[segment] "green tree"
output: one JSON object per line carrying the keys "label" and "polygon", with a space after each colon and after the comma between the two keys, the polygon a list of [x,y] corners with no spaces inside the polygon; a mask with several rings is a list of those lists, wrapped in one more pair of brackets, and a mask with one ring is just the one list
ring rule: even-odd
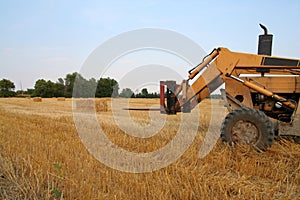
{"label": "green tree", "polygon": [[143,88],[141,92],[141,94],[145,97],[147,97],[149,93],[148,92],[147,88]]}
{"label": "green tree", "polygon": [[64,79],[60,78],[58,79],[58,83],[62,85],[64,85],[64,96],[67,97],[73,97],[71,96],[78,97],[95,97],[95,91],[97,86],[97,82],[96,79],[92,78],[88,80],[86,79],[80,74],[76,72],[75,72],[71,74],[67,74],[65,78]]}
{"label": "green tree", "polygon": [[40,79],[36,81],[34,88],[33,96],[38,96],[42,97],[47,98],[55,97],[64,96],[64,85],[63,85],[59,83],[55,83],[49,80],[47,81],[43,79]]}
{"label": "green tree", "polygon": [[[72,97],[73,93],[73,91],[74,83],[78,74],[79,73],[75,72],[71,74],[67,74],[64,80],[65,89],[64,94],[65,97]],[[60,80],[60,81],[64,82],[61,80]]]}
{"label": "green tree", "polygon": [[140,93],[139,93],[135,95],[137,99],[138,98],[147,98],[148,96],[148,92],[147,88],[143,88]]}
{"label": "green tree", "polygon": [[76,77],[75,81],[73,85],[76,88],[73,88],[73,96],[76,97],[95,97],[95,93],[97,84],[96,79],[92,78],[88,80],[87,80],[79,74]]}
{"label": "green tree", "polygon": [[119,86],[117,81],[108,77],[109,78],[100,78],[97,83],[97,87],[95,96],[98,97],[117,97],[119,95],[118,90],[119,90]]}
{"label": "green tree", "polygon": [[136,94],[135,97],[138,98],[158,98],[160,97],[158,93],[154,92],[155,93],[149,93],[147,89],[148,88],[143,88],[140,93]]}
{"label": "green tree", "polygon": [[15,96],[15,91],[14,93],[15,86],[13,82],[9,80],[5,79],[1,79],[3,80],[0,80],[0,97],[10,97]]}
{"label": "green tree", "polygon": [[33,96],[48,97],[49,97],[49,86],[46,80],[42,79],[40,79],[35,82],[35,83]]}
{"label": "green tree", "polygon": [[18,90],[14,93],[17,95],[22,95],[26,92],[22,90]]}
{"label": "green tree", "polygon": [[84,78],[81,74],[75,72],[71,74],[67,74],[65,78],[59,78],[56,83],[42,79],[37,80],[35,84],[34,90],[32,96],[51,97],[60,97],[58,96],[70,97],[74,96],[75,97],[117,97],[118,95],[119,86],[117,81],[113,79],[107,78],[102,78],[97,81],[95,78],[91,78],[88,80]]}
{"label": "green tree", "polygon": [[53,88],[53,93],[54,97],[63,97],[65,92],[65,86],[59,82],[55,82],[57,83],[54,83]]}
{"label": "green tree", "polygon": [[30,95],[30,96],[34,94],[34,89],[28,88],[30,89],[28,89],[23,93],[26,94]]}
{"label": "green tree", "polygon": [[58,83],[62,84],[60,85],[66,85],[64,84],[65,82],[63,78],[62,78],[58,78]]}
{"label": "green tree", "polygon": [[93,78],[89,79],[86,83],[86,88],[87,94],[85,94],[89,97],[93,97],[97,96],[95,95],[97,87],[97,82],[95,78]]}
{"label": "green tree", "polygon": [[126,88],[122,90],[119,96],[125,98],[133,98],[134,96],[134,95],[133,91],[129,88]]}

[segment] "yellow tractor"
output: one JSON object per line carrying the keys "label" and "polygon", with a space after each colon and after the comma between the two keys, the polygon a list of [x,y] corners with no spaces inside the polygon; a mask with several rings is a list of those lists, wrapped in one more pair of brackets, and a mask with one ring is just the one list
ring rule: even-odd
{"label": "yellow tractor", "polygon": [[[245,143],[264,151],[268,149],[272,144],[276,135],[291,135],[299,140],[300,136],[300,109],[298,109],[300,93],[300,60],[271,56],[272,44],[272,35],[268,33],[266,27],[260,24],[264,30],[264,34],[259,36],[258,54],[253,54],[233,52],[226,48],[216,48],[210,54],[205,57],[201,63],[189,71],[188,79],[179,84],[174,81],[160,81],[160,97],[161,113],[172,114],[176,114],[176,112],[189,112],[198,104],[224,83],[226,88],[221,90],[222,96],[229,113],[224,120],[221,127],[221,139],[232,144],[240,143]],[[188,85],[192,79],[194,83]]]}

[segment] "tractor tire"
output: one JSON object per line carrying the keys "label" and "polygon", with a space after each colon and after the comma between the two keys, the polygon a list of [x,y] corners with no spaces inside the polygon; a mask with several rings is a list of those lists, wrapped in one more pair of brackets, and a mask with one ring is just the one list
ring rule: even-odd
{"label": "tractor tire", "polygon": [[256,109],[244,107],[234,110],[227,115],[222,124],[221,129],[221,139],[224,141],[229,143],[230,145],[234,145],[240,143],[244,143],[249,145],[255,149],[262,151],[266,151],[273,143],[274,139],[274,129],[273,124],[269,118],[262,112]]}

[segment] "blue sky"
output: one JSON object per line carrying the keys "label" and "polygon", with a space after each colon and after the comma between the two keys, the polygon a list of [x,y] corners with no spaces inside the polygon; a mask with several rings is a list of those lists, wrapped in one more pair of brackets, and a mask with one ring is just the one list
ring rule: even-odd
{"label": "blue sky", "polygon": [[13,80],[18,90],[22,85],[23,89],[32,88],[36,80],[42,78],[56,81],[58,77],[63,77],[68,73],[79,71],[82,64],[92,51],[103,42],[120,33],[136,29],[149,27],[173,30],[187,36],[196,42],[207,52],[216,47],[223,46],[235,51],[257,53],[257,36],[263,32],[257,24],[262,23],[268,27],[270,33],[274,34],[273,55],[287,57],[300,58],[300,0],[280,1],[265,1],[261,0],[245,1],[222,0],[208,1],[158,1],[154,0],[138,1],[76,1],[56,0],[34,1],[30,0],[24,1],[0,1],[0,79],[5,78]]}

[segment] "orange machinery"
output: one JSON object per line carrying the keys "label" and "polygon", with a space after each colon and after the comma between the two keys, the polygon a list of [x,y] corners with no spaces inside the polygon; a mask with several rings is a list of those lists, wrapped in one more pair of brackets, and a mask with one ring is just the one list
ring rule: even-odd
{"label": "orange machinery", "polygon": [[[198,104],[224,83],[226,88],[221,91],[224,101],[229,113],[224,120],[221,129],[221,139],[232,144],[240,142],[246,143],[259,149],[265,150],[272,145],[275,135],[292,135],[299,140],[300,134],[298,130],[300,127],[300,109],[298,109],[300,93],[300,59],[294,59],[271,56],[272,42],[272,35],[268,34],[266,27],[260,26],[265,30],[265,34],[259,36],[259,45],[258,54],[250,54],[230,51],[226,48],[217,48],[204,58],[202,63],[191,69],[187,80],[183,80],[181,84],[178,84],[174,81],[160,81],[160,95],[161,113],[172,114],[176,114],[176,112],[189,112]],[[192,79],[194,83],[188,85]]]}

